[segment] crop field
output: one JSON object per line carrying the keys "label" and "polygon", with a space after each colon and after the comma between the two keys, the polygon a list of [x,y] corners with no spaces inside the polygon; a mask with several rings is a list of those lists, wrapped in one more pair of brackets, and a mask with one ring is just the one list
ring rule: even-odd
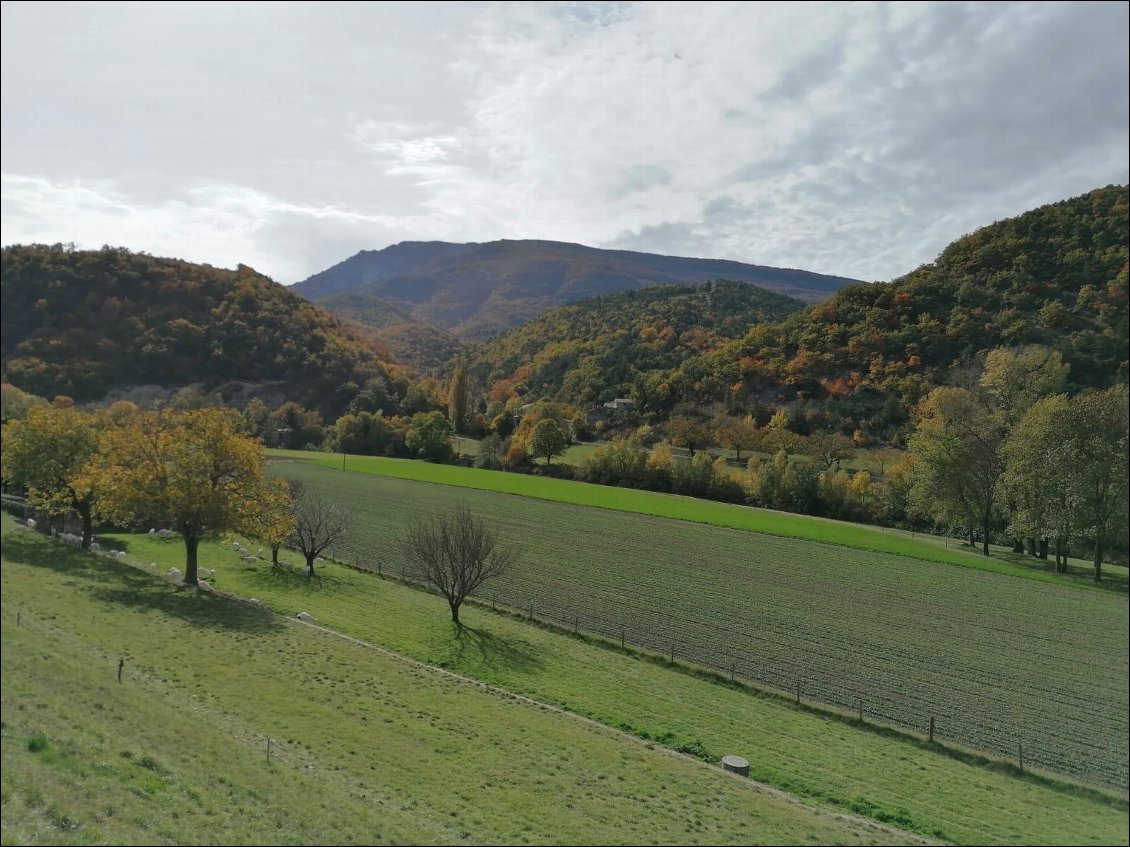
{"label": "crop field", "polygon": [[[1054,574],[1045,568],[1035,569],[1029,564],[1017,565],[1006,556],[985,557],[958,548],[945,539],[847,522],[730,504],[668,494],[529,475],[430,463],[421,461],[349,455],[347,462],[348,471],[516,495],[551,501],[670,518],[785,537],[820,541],[860,549],[941,562],[1090,590],[1098,590],[1090,581]],[[292,461],[341,470],[343,457],[318,452],[269,450],[276,461]],[[1126,591],[1127,568],[1109,567],[1104,569],[1110,576],[1106,588]]]}
{"label": "crop field", "polygon": [[[252,606],[182,588],[120,563],[70,550],[32,533],[5,532],[3,551],[3,842],[48,844],[573,843],[907,843],[910,836],[853,816],[829,813],[626,736],[410,662]],[[119,656],[125,659],[123,680],[115,678]]]}
{"label": "crop field", "polygon": [[359,530],[336,554],[348,562],[400,571],[396,542],[406,525],[428,511],[464,501],[525,551],[525,568],[491,587],[496,603],[709,667],[843,709],[924,733],[934,718],[936,738],[1019,760],[1022,748],[1025,763],[1093,783],[1125,788],[1128,780],[1128,625],[1128,598],[1114,593],[1085,591],[881,553],[644,516],[361,474],[346,474],[289,462],[279,469],[350,506]]}

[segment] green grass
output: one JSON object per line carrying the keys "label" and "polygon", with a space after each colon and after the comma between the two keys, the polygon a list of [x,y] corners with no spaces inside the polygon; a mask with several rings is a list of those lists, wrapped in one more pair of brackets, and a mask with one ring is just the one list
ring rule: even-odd
{"label": "green grass", "polygon": [[[5,516],[2,579],[3,720],[2,757],[3,840],[4,844],[307,843],[904,843],[907,836],[863,820],[830,814],[635,739],[456,678],[249,605],[180,588],[131,567],[61,547],[33,533],[13,533]],[[123,682],[117,682],[118,657],[126,659]],[[172,546],[152,550],[167,562]],[[526,649],[498,641],[499,651]]]}
{"label": "green grass", "polygon": [[[464,608],[465,633],[454,633],[442,600],[419,590],[329,563],[314,580],[239,562],[228,549],[210,543],[201,547],[202,564],[217,568],[217,587],[238,595],[260,597],[266,605],[288,615],[301,609],[311,612],[322,624],[634,733],[662,745],[700,750],[711,758],[733,753],[750,759],[754,778],[836,810],[855,812],[957,843],[1127,843],[1128,828],[1126,799],[1088,789],[1066,787],[1033,775],[1017,775],[1014,768],[990,765],[875,728],[860,728],[851,721],[795,706],[780,698],[670,670],[659,660],[641,658],[590,638],[565,636],[477,606]],[[157,561],[162,569],[183,564],[182,545],[145,536],[117,535],[135,561]]]}
{"label": "green grass", "polygon": [[939,737],[1011,758],[1023,743],[1028,762],[1092,782],[1126,787],[1128,775],[1127,755],[1130,603],[1112,592],[1089,592],[908,558],[665,519],[371,475],[341,473],[300,463],[278,468],[349,508],[358,525],[351,539],[337,548],[339,557],[399,572],[398,539],[405,527],[430,510],[466,503],[527,553],[524,568],[490,587],[503,603],[570,625],[579,617],[584,628],[639,645],[727,671],[791,693],[800,680],[803,696],[853,710],[861,697],[868,714],[922,732],[934,716]]}
{"label": "green grass", "polygon": [[[826,542],[857,549],[895,554],[1056,584],[1063,584],[1085,589],[1096,589],[1091,582],[1052,573],[1044,562],[1038,568],[959,549],[954,541],[847,522],[680,496],[559,479],[410,460],[349,455],[345,466],[350,472],[433,483],[517,495],[551,501],[670,518],[764,534]],[[341,470],[343,456],[305,451],[272,450],[267,452],[277,460],[289,460]],[[1112,569],[1118,588],[1126,588],[1126,568]]]}

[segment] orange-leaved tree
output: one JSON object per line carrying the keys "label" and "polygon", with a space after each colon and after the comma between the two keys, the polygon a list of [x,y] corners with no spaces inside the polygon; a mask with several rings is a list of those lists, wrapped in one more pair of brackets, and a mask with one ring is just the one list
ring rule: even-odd
{"label": "orange-leaved tree", "polygon": [[73,509],[79,514],[82,524],[82,547],[88,550],[92,537],[93,511],[97,490],[88,475],[89,466],[98,450],[100,437],[107,424],[104,415],[83,412],[73,406],[43,406],[32,406],[23,420],[16,420],[4,425],[0,461],[3,479],[27,489],[29,502],[38,509],[57,514]]}
{"label": "orange-leaved tree", "polygon": [[185,411],[166,410],[141,412],[106,433],[91,474],[99,492],[98,513],[122,525],[159,525],[174,529],[182,535],[186,551],[184,582],[197,585],[197,554],[200,540],[230,531],[263,536],[265,527],[285,522],[291,504],[285,481],[266,476],[264,454],[260,442],[241,433],[239,416],[234,411],[210,408]]}

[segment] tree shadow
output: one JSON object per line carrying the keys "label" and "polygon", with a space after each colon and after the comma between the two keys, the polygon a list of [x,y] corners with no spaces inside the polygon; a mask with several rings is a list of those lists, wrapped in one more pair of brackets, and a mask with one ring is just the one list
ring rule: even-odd
{"label": "tree shadow", "polygon": [[527,672],[540,669],[544,663],[527,642],[520,640],[509,640],[498,636],[488,630],[466,626],[459,627],[453,624],[454,631],[452,657],[458,664],[469,661],[494,670],[505,670]]}
{"label": "tree shadow", "polygon": [[330,574],[316,572],[311,577],[304,568],[299,571],[288,571],[268,565],[267,567],[257,567],[252,571],[244,573],[243,578],[258,589],[285,589],[294,594],[323,596],[347,592],[350,587],[348,583]]}
{"label": "tree shadow", "polygon": [[266,609],[234,601],[186,586],[173,584],[168,580],[129,565],[78,550],[47,542],[43,539],[24,535],[9,534],[4,537],[3,552],[5,560],[55,572],[70,579],[87,583],[91,597],[131,609],[151,609],[185,620],[196,625],[218,630],[238,630],[246,632],[266,632],[275,630],[285,625],[278,617]]}

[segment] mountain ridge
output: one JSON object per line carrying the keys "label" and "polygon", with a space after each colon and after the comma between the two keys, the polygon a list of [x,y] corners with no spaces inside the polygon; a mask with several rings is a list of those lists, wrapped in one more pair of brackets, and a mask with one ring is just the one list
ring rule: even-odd
{"label": "mountain ridge", "polygon": [[[355,318],[359,298],[385,302],[424,322],[449,331],[465,341],[481,341],[527,322],[551,308],[603,295],[662,284],[695,284],[721,278],[751,284],[810,303],[821,302],[843,287],[860,281],[796,269],[747,264],[731,260],[668,256],[624,250],[608,250],[569,242],[507,239],[478,243],[404,241],[376,251],[363,251],[293,286],[294,290],[330,311]],[[347,292],[352,305],[344,303]]]}

